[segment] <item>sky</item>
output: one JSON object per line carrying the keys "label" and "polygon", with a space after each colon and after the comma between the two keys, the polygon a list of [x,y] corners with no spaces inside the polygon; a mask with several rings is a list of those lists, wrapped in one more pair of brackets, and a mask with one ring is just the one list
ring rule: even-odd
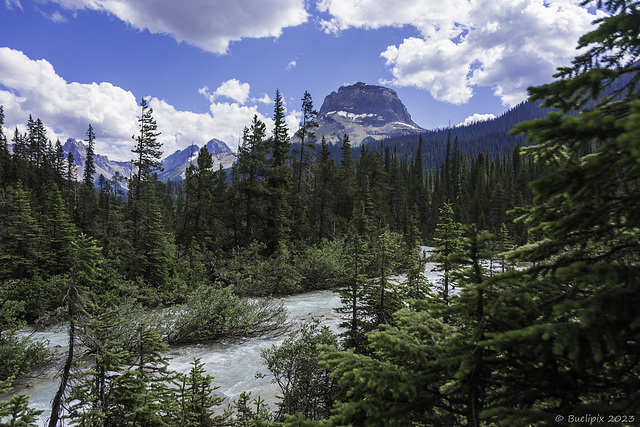
{"label": "sky", "polygon": [[242,130],[256,114],[271,130],[275,90],[282,92],[290,131],[296,130],[300,120],[301,100],[305,90],[311,94],[315,108],[319,110],[325,97],[341,86],[361,82],[386,86],[396,91],[417,124],[428,130],[497,117],[527,98],[527,87],[550,82],[557,67],[571,65],[579,37],[594,28],[593,21],[603,13],[576,0],[151,0],[0,0],[0,104],[5,109],[5,134],[11,139],[16,127],[23,133],[29,115],[44,121],[50,140],[85,139],[89,123],[96,133],[96,151],[115,160],[129,161],[140,114],[139,102],[145,97],[153,109],[166,156],[193,143],[201,146],[214,137],[236,150]]}

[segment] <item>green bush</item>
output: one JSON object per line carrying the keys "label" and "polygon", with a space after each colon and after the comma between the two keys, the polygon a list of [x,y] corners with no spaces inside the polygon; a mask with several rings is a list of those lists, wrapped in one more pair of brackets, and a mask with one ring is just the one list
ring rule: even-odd
{"label": "green bush", "polygon": [[299,263],[299,270],[302,275],[302,279],[305,290],[327,289],[334,286],[342,280],[347,274],[347,270],[345,260],[345,245],[343,240],[331,240],[323,239],[319,245],[315,246],[310,246],[303,254]]}
{"label": "green bush", "polygon": [[0,309],[0,393],[10,390],[16,380],[23,376],[31,373],[38,368],[44,365],[49,359],[50,353],[43,344],[39,342],[35,342],[28,337],[20,337],[17,332],[25,326],[25,322],[18,319],[18,315],[24,311],[24,302],[4,301]]}
{"label": "green bush", "polygon": [[222,288],[214,286],[201,286],[188,296],[185,304],[174,307],[171,312],[173,319],[170,329],[166,335],[169,343],[182,343],[227,338],[246,337],[276,330],[282,327],[286,320],[286,310],[283,305],[272,300],[265,299],[251,300],[237,296],[230,287]]}

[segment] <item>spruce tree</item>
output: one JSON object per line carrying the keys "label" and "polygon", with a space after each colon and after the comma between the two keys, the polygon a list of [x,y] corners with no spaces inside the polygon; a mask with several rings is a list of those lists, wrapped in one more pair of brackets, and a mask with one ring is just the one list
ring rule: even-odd
{"label": "spruce tree", "polygon": [[0,207],[3,226],[0,230],[0,279],[18,279],[30,277],[40,270],[41,263],[44,259],[43,246],[44,237],[42,228],[35,218],[30,199],[30,192],[24,189],[21,182],[18,182],[14,188],[8,189],[5,200]]}
{"label": "spruce tree", "polygon": [[454,213],[450,203],[445,203],[445,205],[441,208],[437,226],[435,231],[436,235],[434,241],[436,248],[433,252],[432,257],[433,261],[437,263],[437,269],[442,273],[441,284],[441,293],[443,302],[448,305],[450,301],[451,291],[453,290],[452,275],[455,269],[455,264],[451,259],[451,255],[457,251],[459,247],[459,238],[461,234],[461,224],[453,220]]}
{"label": "spruce tree", "polygon": [[569,67],[558,68],[557,81],[530,90],[532,100],[542,100],[542,106],[556,108],[545,119],[521,123],[515,130],[538,144],[520,150],[532,155],[539,164],[555,166],[555,173],[531,183],[537,203],[531,208],[518,210],[520,221],[530,228],[534,243],[518,248],[510,257],[533,264],[525,270],[508,273],[503,284],[504,290],[491,315],[506,328],[491,336],[485,346],[504,355],[494,379],[501,384],[497,407],[490,412],[503,423],[514,425],[553,423],[555,418],[597,413],[607,417],[611,414],[625,414],[627,423],[637,422],[640,411],[640,358],[637,308],[640,303],[640,243],[638,231],[640,225],[638,187],[640,172],[638,165],[640,135],[639,50],[640,14],[638,1],[609,0],[596,2],[609,15],[596,21],[598,28],[579,39],[581,52]]}
{"label": "spruce tree", "polygon": [[94,186],[94,177],[96,170],[94,162],[95,153],[94,149],[95,141],[95,134],[90,123],[87,132],[87,147],[86,156],[83,174],[82,185],[80,189],[80,204],[79,208],[80,212],[80,225],[83,231],[91,235],[95,235],[95,219],[97,207],[97,203],[96,194]]}
{"label": "spruce tree", "polygon": [[352,149],[348,135],[344,134],[340,150],[341,156],[339,171],[339,179],[342,183],[337,190],[337,204],[336,209],[337,215],[343,222],[342,227],[346,230],[346,223],[348,223],[352,216],[354,208],[355,186],[355,179],[353,167]]}
{"label": "spruce tree", "polygon": [[191,363],[192,367],[188,373],[178,375],[177,380],[179,389],[176,394],[177,402],[179,407],[176,418],[176,425],[188,427],[208,427],[213,426],[228,425],[229,421],[229,413],[215,414],[216,406],[221,406],[225,398],[213,394],[219,387],[212,386],[213,377],[207,374],[203,363],[200,358],[195,358]]}
{"label": "spruce tree", "polygon": [[367,243],[361,236],[355,227],[351,227],[346,238],[347,254],[349,255],[345,260],[347,273],[341,284],[343,286],[339,291],[342,306],[336,310],[345,316],[344,322],[340,325],[344,330],[343,335],[345,348],[352,348],[359,353],[364,353],[366,346],[365,332],[368,320],[364,306],[364,302],[367,280],[367,274],[371,260],[371,255]]}
{"label": "spruce tree", "polygon": [[432,369],[436,372],[445,372],[444,383],[440,388],[442,395],[442,404],[450,407],[452,414],[457,418],[465,419],[468,426],[484,426],[486,420],[482,410],[491,403],[491,367],[497,355],[481,345],[490,330],[490,318],[487,314],[487,307],[491,306],[496,299],[496,292],[490,281],[486,266],[493,254],[489,250],[489,242],[494,236],[485,231],[479,233],[476,226],[466,226],[461,237],[456,251],[449,258],[460,267],[453,273],[460,292],[451,298],[451,305],[431,310],[432,315],[440,316],[456,327],[455,332],[448,336],[439,343],[441,354]]}
{"label": "spruce tree", "polygon": [[134,230],[133,237],[134,245],[136,245],[139,237],[141,216],[140,207],[141,199],[144,192],[148,193],[154,190],[150,184],[155,180],[151,173],[157,170],[161,170],[162,144],[156,140],[160,134],[157,130],[157,125],[153,115],[153,110],[149,105],[146,99],[142,99],[140,104],[141,108],[141,116],[138,120],[139,124],[139,136],[132,136],[136,143],[135,148],[131,151],[138,156],[133,162],[136,172],[130,183],[130,196],[131,212]]}
{"label": "spruce tree", "polygon": [[10,154],[8,149],[8,145],[6,136],[4,133],[4,122],[5,120],[4,109],[2,105],[0,105],[0,184],[6,184],[9,178],[10,166]]}
{"label": "spruce tree", "polygon": [[321,142],[320,162],[316,176],[315,195],[316,202],[315,215],[317,218],[318,229],[317,238],[318,242],[335,234],[335,228],[336,220],[333,214],[336,199],[335,192],[337,185],[337,169],[334,161],[330,156],[329,146],[323,135]]}
{"label": "spruce tree", "polygon": [[96,171],[94,162],[95,150],[94,152],[95,138],[95,134],[90,123],[86,134],[87,136],[87,145],[86,156],[83,174],[83,181],[84,185],[89,187],[93,187],[94,183],[94,176]]}
{"label": "spruce tree", "polygon": [[243,196],[244,218],[244,241],[248,242],[254,239],[263,239],[262,232],[266,214],[264,209],[266,190],[264,181],[266,174],[268,147],[265,139],[266,131],[266,125],[254,115],[251,126],[243,130],[242,144],[239,148],[238,153],[237,169],[240,179],[236,186]]}
{"label": "spruce tree", "polygon": [[290,147],[289,131],[285,121],[285,111],[281,94],[277,89],[274,101],[274,112],[273,121],[274,123],[272,145],[272,153],[273,165],[274,167],[283,166],[287,164]]}
{"label": "spruce tree", "polygon": [[280,244],[289,238],[289,223],[290,209],[288,197],[292,181],[291,170],[288,164],[290,147],[289,130],[286,126],[284,104],[280,93],[277,89],[274,104],[274,127],[272,132],[273,136],[270,140],[271,152],[271,161],[266,171],[270,202],[269,230],[267,236],[269,252],[274,253]]}
{"label": "spruce tree", "polygon": [[311,148],[315,147],[315,134],[314,129],[319,126],[316,120],[318,113],[314,108],[311,95],[305,90],[302,100],[302,117],[299,128],[295,135],[300,139],[300,154],[297,171],[297,190],[299,194],[302,192],[302,183],[310,165]]}
{"label": "spruce tree", "polygon": [[131,151],[138,156],[134,161],[134,165],[137,169],[136,178],[137,184],[150,176],[154,171],[162,169],[161,159],[162,153],[162,144],[156,140],[160,133],[157,129],[157,125],[153,115],[153,110],[148,103],[146,99],[142,99],[140,103],[141,111],[141,115],[138,119],[139,125],[139,135],[132,137],[135,141],[135,148]]}
{"label": "spruce tree", "polygon": [[69,390],[69,386],[71,375],[71,369],[75,358],[74,349],[76,342],[76,327],[81,318],[87,315],[87,310],[91,302],[88,296],[88,286],[94,282],[97,271],[99,248],[97,248],[93,239],[82,234],[75,240],[71,266],[68,276],[60,277],[59,288],[56,293],[60,296],[60,312],[63,320],[68,323],[68,331],[69,342],[66,358],[60,374],[60,384],[52,401],[51,416],[48,423],[49,427],[57,427]]}

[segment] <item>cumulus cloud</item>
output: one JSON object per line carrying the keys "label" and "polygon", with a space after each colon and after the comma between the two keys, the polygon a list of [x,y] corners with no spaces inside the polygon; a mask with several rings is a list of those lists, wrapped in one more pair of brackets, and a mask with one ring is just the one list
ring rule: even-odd
{"label": "cumulus cloud", "polygon": [[288,71],[296,67],[297,63],[297,61],[295,60],[291,60],[293,61],[290,61],[286,68]]}
{"label": "cumulus cloud", "polygon": [[97,135],[108,146],[105,151],[110,152],[115,158],[128,159],[130,137],[137,131],[135,118],[138,110],[136,99],[133,94],[109,83],[94,83],[90,84],[68,83],[61,77],[57,75],[52,65],[47,60],[32,60],[19,51],[4,47],[0,49],[0,84],[7,90],[0,90],[0,102],[5,106],[5,126],[11,130],[16,126],[23,129],[29,115],[40,119],[51,128],[49,134],[50,139],[73,137],[82,140],[90,122],[93,126]]}
{"label": "cumulus cloud", "polygon": [[209,89],[205,86],[198,91],[207,97],[213,103],[218,97],[225,97],[233,100],[243,105],[249,99],[250,85],[247,83],[241,83],[236,79],[231,79],[222,83],[213,93],[209,93]]}
{"label": "cumulus cloud", "polygon": [[[5,133],[11,137],[16,126],[24,133],[28,115],[41,119],[46,126],[49,138],[53,140],[60,138],[62,142],[67,138],[84,139],[88,125],[92,124],[97,137],[96,151],[115,160],[128,160],[132,158],[133,136],[138,133],[137,120],[141,112],[136,97],[130,92],[106,82],[100,83],[82,84],[75,82],[68,83],[56,73],[52,65],[44,59],[32,60],[21,52],[6,47],[0,49],[0,102],[5,112]],[[193,143],[202,146],[211,138],[218,138],[235,150],[242,134],[243,128],[251,123],[252,117],[257,114],[270,132],[274,122],[259,113],[257,105],[242,105],[237,102],[217,102],[206,87],[199,91],[212,102],[207,113],[198,113],[178,110],[164,100],[153,97],[148,98],[161,134],[158,139],[163,145],[164,154],[168,155]],[[237,80],[233,83],[224,82],[214,91],[227,96],[232,95],[241,100],[249,97],[249,84],[240,84]],[[286,117],[287,124],[299,122],[299,113],[294,111]],[[255,101],[266,102],[266,95]],[[235,92],[233,88],[243,89]]]}
{"label": "cumulus cloud", "polygon": [[471,116],[467,117],[463,122],[455,126],[458,127],[465,126],[484,121],[495,119],[497,117],[493,114],[482,114],[476,113]]}
{"label": "cumulus cloud", "polygon": [[575,47],[580,36],[593,28],[592,21],[604,13],[599,10],[595,16],[577,0],[451,0],[445,1],[427,0],[420,2],[409,0],[321,0],[318,9],[331,15],[332,19],[321,21],[326,32],[337,32],[351,28],[379,28],[385,26],[414,26],[419,32],[421,37],[409,37],[398,45],[389,46],[381,54],[394,77],[382,83],[416,87],[429,91],[435,99],[455,104],[467,103],[472,96],[474,86],[490,87],[506,106],[512,106],[526,99],[528,87],[549,81],[558,66],[569,65],[576,54]]}
{"label": "cumulus cloud", "polygon": [[[230,42],[248,38],[279,37],[284,28],[296,26],[306,22],[308,17],[303,0],[264,0],[257,2],[250,0],[187,0],[183,1],[167,0],[155,0],[151,3],[147,0],[46,0],[70,10],[89,9],[108,13],[140,30],[147,30],[155,34],[169,34],[179,42],[184,42],[210,52],[222,54],[227,52]],[[15,2],[19,5],[18,0],[4,0],[8,2]]]}

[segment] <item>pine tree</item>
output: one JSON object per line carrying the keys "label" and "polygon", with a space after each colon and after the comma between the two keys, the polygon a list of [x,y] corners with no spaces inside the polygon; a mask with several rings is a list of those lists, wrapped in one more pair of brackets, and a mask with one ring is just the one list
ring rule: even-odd
{"label": "pine tree", "polygon": [[459,238],[461,234],[461,224],[457,223],[453,218],[454,213],[450,203],[446,203],[441,209],[436,230],[436,236],[434,240],[436,248],[433,252],[432,258],[437,264],[437,268],[442,274],[441,284],[443,302],[448,306],[450,299],[450,294],[452,290],[452,274],[455,268],[455,263],[452,262],[450,256],[458,250],[459,244]]}
{"label": "pine tree", "polygon": [[368,280],[366,293],[364,298],[365,302],[365,310],[371,320],[370,328],[378,327],[382,324],[393,323],[393,313],[402,307],[399,291],[391,279],[391,275],[395,272],[398,265],[398,260],[401,249],[400,236],[391,232],[387,229],[383,229],[378,232],[376,237],[372,243],[373,266],[374,264],[373,272],[374,278]]}
{"label": "pine tree", "polygon": [[149,182],[144,185],[136,210],[138,216],[137,233],[138,237],[134,244],[135,254],[128,260],[133,277],[144,277],[146,282],[156,287],[162,288],[169,278],[173,263],[173,253],[169,236],[163,222],[161,208],[157,193],[158,189],[154,182]]}
{"label": "pine tree", "polygon": [[640,171],[638,167],[640,132],[640,105],[638,56],[640,25],[638,1],[597,1],[608,13],[607,17],[597,20],[598,28],[579,39],[581,53],[569,67],[560,68],[556,76],[559,80],[530,90],[532,100],[542,99],[542,105],[559,109],[542,120],[523,122],[515,130],[538,144],[521,149],[539,163],[554,166],[555,172],[532,183],[537,205],[519,210],[520,220],[529,227],[535,242],[517,249],[510,257],[533,264],[525,270],[508,273],[503,283],[504,290],[491,315],[506,328],[489,339],[485,346],[504,355],[494,379],[502,385],[496,399],[499,406],[490,412],[505,424],[550,424],[559,415],[564,417],[598,413],[607,416],[621,411],[637,420],[640,415],[639,342],[637,307],[640,302],[640,242],[638,238],[640,203],[637,193]]}
{"label": "pine tree", "polygon": [[213,377],[207,374],[203,363],[200,358],[195,358],[191,363],[192,367],[188,373],[178,375],[177,381],[179,386],[176,398],[179,406],[178,415],[176,418],[177,425],[188,427],[203,427],[228,425],[229,412],[214,415],[215,407],[221,406],[225,399],[224,397],[214,396],[213,394],[219,387],[212,386]]}
{"label": "pine tree", "polygon": [[186,170],[185,191],[185,203],[183,216],[182,239],[184,244],[188,246],[194,238],[201,245],[206,244],[211,246],[213,237],[211,234],[213,231],[210,217],[213,213],[213,196],[212,192],[213,186],[213,158],[205,146],[200,151],[196,161],[197,165],[189,165]]}
{"label": "pine tree", "polygon": [[487,261],[493,255],[488,248],[488,243],[494,236],[487,232],[478,232],[476,226],[467,226],[461,236],[457,250],[450,256],[451,261],[461,266],[454,274],[459,291],[451,300],[451,305],[431,311],[435,315],[440,315],[456,326],[456,331],[438,344],[442,352],[434,366],[434,371],[447,372],[444,383],[440,388],[443,400],[442,404],[449,406],[455,416],[464,418],[468,426],[479,426],[484,424],[483,408],[491,402],[491,365],[498,356],[481,345],[489,332],[487,309],[496,299],[496,293],[489,280],[486,267]]}
{"label": "pine tree", "polygon": [[355,181],[352,156],[352,149],[348,135],[344,134],[342,141],[341,150],[341,158],[339,172],[339,177],[341,184],[337,190],[337,204],[336,208],[337,216],[343,220],[342,228],[346,230],[346,224],[352,216],[354,208],[355,186]]}
{"label": "pine tree", "polygon": [[19,181],[15,187],[7,191],[6,202],[0,205],[1,218],[3,226],[0,230],[0,276],[4,279],[18,279],[30,277],[40,270],[40,263],[44,260],[42,227],[37,223],[29,198],[30,194],[22,186]]}
{"label": "pine tree", "polygon": [[134,245],[136,245],[140,234],[140,224],[141,218],[140,205],[143,192],[148,194],[153,190],[149,184],[156,180],[151,174],[157,170],[161,170],[162,144],[156,140],[160,134],[157,130],[157,125],[153,115],[153,110],[149,105],[146,99],[142,99],[140,104],[141,108],[141,117],[138,119],[140,132],[138,136],[131,137],[136,141],[136,147],[131,151],[139,157],[132,162],[136,169],[136,173],[132,178],[130,185],[130,200],[133,224],[133,239]]}
{"label": "pine tree", "polygon": [[242,144],[239,148],[237,166],[238,174],[241,179],[238,183],[238,188],[243,196],[244,208],[244,242],[262,238],[261,232],[265,217],[264,206],[266,190],[264,181],[266,172],[268,147],[265,140],[266,130],[265,125],[255,114],[250,128],[245,127],[243,131]]}
{"label": "pine tree", "polygon": [[61,298],[60,305],[63,319],[68,322],[68,330],[69,342],[66,359],[61,371],[59,387],[52,401],[51,414],[49,421],[49,427],[56,427],[61,416],[62,409],[67,396],[72,366],[74,359],[74,349],[76,342],[76,326],[81,317],[87,315],[87,309],[91,302],[88,298],[87,288],[95,279],[98,262],[98,254],[100,249],[96,247],[93,239],[81,234],[74,243],[73,264],[67,277],[61,277],[59,293]]}
{"label": "pine tree", "polygon": [[367,335],[371,355],[357,354],[352,351],[341,351],[327,349],[323,361],[327,363],[343,392],[327,424],[331,425],[386,426],[434,425],[460,425],[449,411],[449,407],[441,404],[441,393],[440,388],[444,372],[431,368],[442,352],[436,345],[452,332],[452,327],[430,316],[428,312],[404,309],[394,314],[394,326],[382,325],[381,330],[371,332]]}
{"label": "pine tree", "polygon": [[78,334],[79,341],[95,359],[94,363],[89,369],[83,370],[75,376],[69,399],[72,403],[68,406],[68,413],[65,417],[80,425],[109,425],[117,409],[112,394],[117,383],[117,378],[128,365],[130,358],[130,352],[122,347],[126,341],[124,322],[121,312],[116,309],[108,309],[92,316],[84,318]]}
{"label": "pine tree", "polygon": [[19,395],[14,395],[9,401],[0,401],[0,425],[5,426],[30,426],[37,427],[37,418],[44,410],[37,410],[28,407],[29,397],[21,394]]}
{"label": "pine tree", "polygon": [[84,185],[89,187],[93,187],[94,183],[94,179],[93,177],[96,171],[94,161],[95,151],[94,153],[95,138],[95,134],[90,123],[86,134],[88,139],[84,140],[88,143],[86,152],[86,156],[83,175],[83,181]]}
{"label": "pine tree", "polygon": [[87,147],[85,163],[84,167],[82,185],[80,189],[80,224],[83,231],[91,235],[95,235],[95,219],[97,207],[97,203],[96,194],[94,186],[94,176],[96,171],[94,161],[95,151],[94,153],[95,138],[95,134],[90,123],[87,132]]}
{"label": "pine tree", "polygon": [[47,263],[49,272],[55,274],[59,274],[63,273],[69,269],[73,258],[74,248],[74,241],[76,240],[78,232],[76,228],[72,223],[71,219],[68,214],[66,205],[58,188],[54,183],[48,183],[45,187],[46,199],[43,208],[43,241],[48,257]]}
{"label": "pine tree", "polygon": [[289,131],[285,123],[284,106],[280,92],[277,89],[274,104],[274,126],[270,142],[271,150],[271,161],[266,171],[270,202],[269,230],[267,239],[269,252],[274,253],[282,241],[286,241],[289,237],[289,223],[290,209],[288,198],[291,185],[291,170],[287,163],[290,149]]}
{"label": "pine tree", "polygon": [[162,170],[161,158],[162,154],[162,144],[156,140],[160,134],[157,130],[157,125],[153,115],[153,110],[148,103],[146,99],[142,99],[140,103],[141,109],[141,116],[138,120],[140,133],[132,138],[136,141],[136,147],[131,151],[139,156],[134,160],[134,165],[137,169],[136,178],[136,184],[150,177],[153,172],[157,170]]}
{"label": "pine tree", "polygon": [[56,173],[60,178],[60,179],[64,178],[65,174],[65,160],[63,148],[61,143],[59,139],[57,139],[55,144],[55,148],[53,162],[53,166]]}
{"label": "pine tree", "polygon": [[300,139],[300,154],[297,173],[297,190],[299,194],[302,192],[302,183],[307,170],[310,166],[310,159],[311,151],[315,146],[315,135],[314,128],[319,126],[316,120],[318,113],[314,110],[313,103],[311,96],[306,90],[302,99],[302,117],[299,128],[295,135]]}
{"label": "pine tree", "polygon": [[371,259],[367,243],[359,234],[356,227],[352,227],[347,235],[346,241],[348,257],[345,261],[348,271],[343,283],[344,287],[339,290],[342,306],[336,310],[345,314],[345,320],[341,325],[345,330],[342,335],[344,339],[344,347],[353,349],[360,354],[365,351],[366,343],[365,334],[367,321],[364,306],[364,301],[367,279],[367,273]]}
{"label": "pine tree", "polygon": [[6,136],[4,133],[4,122],[5,120],[4,109],[2,105],[0,105],[0,184],[6,184],[9,178],[10,166],[10,154],[8,149],[8,145]]}
{"label": "pine tree", "polygon": [[272,146],[272,152],[273,166],[276,167],[283,166],[287,164],[290,147],[289,131],[285,121],[285,111],[281,94],[277,89],[274,101],[274,114],[273,118],[274,124]]}
{"label": "pine tree", "polygon": [[320,164],[316,177],[315,193],[317,207],[313,210],[316,212],[318,228],[317,238],[318,242],[335,234],[335,226],[336,222],[333,215],[336,198],[334,194],[337,182],[337,171],[334,160],[330,156],[329,147],[323,135],[321,142]]}

